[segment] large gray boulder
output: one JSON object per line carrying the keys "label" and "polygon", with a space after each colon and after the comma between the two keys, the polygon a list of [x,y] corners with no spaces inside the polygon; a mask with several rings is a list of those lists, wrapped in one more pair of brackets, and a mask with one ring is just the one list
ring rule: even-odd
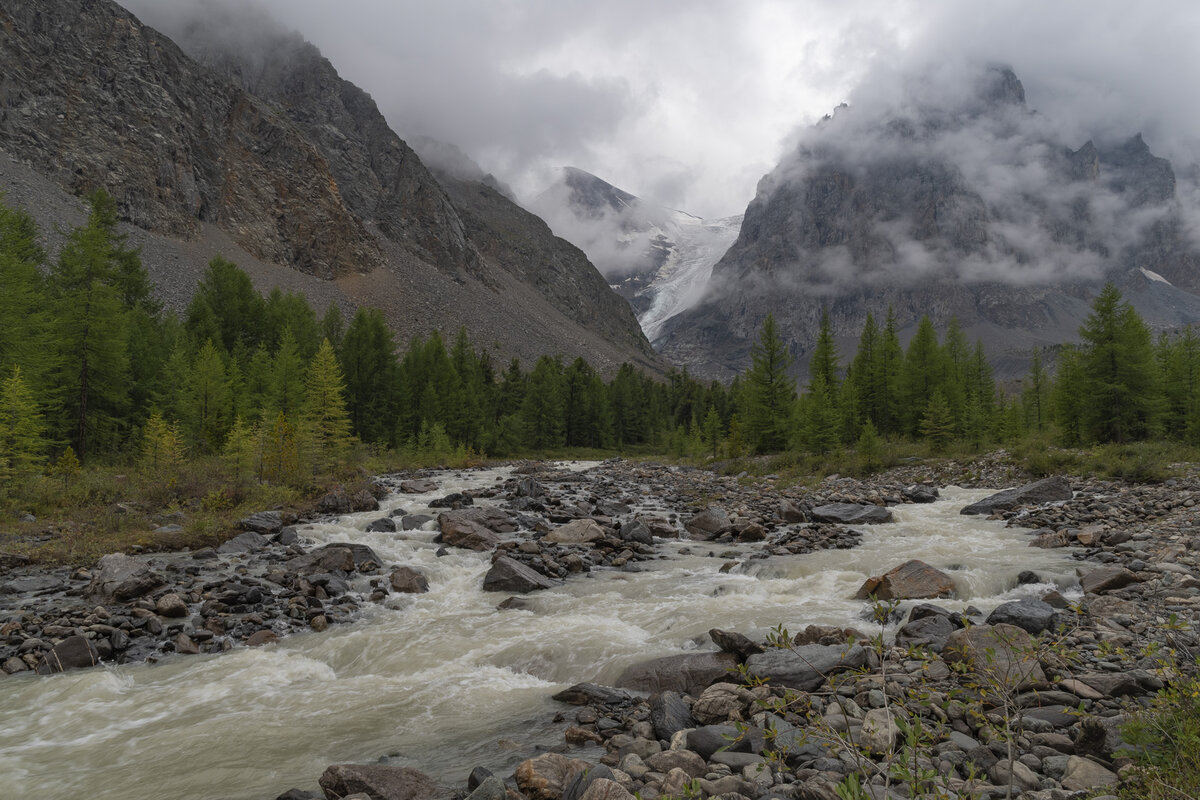
{"label": "large gray boulder", "polygon": [[71,669],[91,667],[99,663],[99,655],[94,645],[85,636],[73,635],[56,644],[42,659],[35,670],[39,674],[46,675]]}
{"label": "large gray boulder", "polygon": [[889,571],[883,575],[868,578],[856,593],[856,599],[865,599],[872,597],[881,600],[925,599],[948,597],[954,593],[956,587],[952,578],[943,572],[922,561],[913,559]]}
{"label": "large gray boulder", "polygon": [[1010,688],[1021,688],[1045,681],[1045,675],[1040,665],[1035,641],[1030,634],[1018,627],[1002,623],[977,625],[954,631],[950,636],[942,653],[943,659],[949,664],[963,664],[987,681]]}
{"label": "large gray boulder", "polygon": [[441,532],[436,541],[452,546],[483,552],[493,550],[500,542],[499,537],[491,530],[478,521],[455,516],[455,512],[446,512],[439,515],[438,522]]}
{"label": "large gray boulder", "polygon": [[238,521],[238,527],[245,531],[266,535],[277,533],[283,526],[282,514],[278,511],[260,511]]}
{"label": "large gray boulder", "polygon": [[497,558],[485,576],[483,586],[484,591],[500,591],[514,593],[524,593],[556,587],[558,583],[534,570],[530,567],[506,556]]}
{"label": "large gray boulder", "polygon": [[679,693],[674,691],[665,691],[655,694],[649,698],[650,718],[657,738],[669,741],[678,731],[696,727],[696,722],[690,712],[690,708]]}
{"label": "large gray boulder", "polygon": [[812,508],[811,517],[818,522],[852,525],[859,524],[879,524],[893,521],[893,516],[890,510],[881,506],[844,503],[833,503]]}
{"label": "large gray boulder", "polygon": [[1029,484],[1000,492],[963,508],[960,513],[966,515],[990,514],[996,511],[1011,510],[1021,506],[1031,506],[1042,505],[1050,502],[1070,500],[1073,495],[1070,485],[1066,478],[1059,476],[1054,476]]}
{"label": "large gray boulder", "polygon": [[1059,616],[1058,610],[1043,601],[1031,598],[1007,602],[996,607],[986,620],[988,624],[1006,623],[1020,628],[1031,634],[1037,634],[1057,627]]}
{"label": "large gray boulder", "polygon": [[693,539],[708,540],[714,539],[731,528],[732,524],[728,514],[721,508],[711,504],[707,509],[695,515],[684,523],[684,526]]}
{"label": "large gray boulder", "polygon": [[696,652],[658,658],[632,665],[623,672],[616,682],[618,686],[640,692],[653,693],[672,691],[698,696],[709,685],[728,676],[738,666],[739,660],[737,656],[728,653],[706,652]]}
{"label": "large gray boulder", "polygon": [[545,535],[544,541],[550,543],[574,545],[590,544],[606,537],[605,529],[592,519],[577,519],[556,528]]}
{"label": "large gray boulder", "polygon": [[381,565],[381,558],[368,546],[357,543],[339,543],[325,545],[288,561],[286,565],[289,571],[303,575],[326,573],[348,573],[369,563]]}
{"label": "large gray boulder", "polygon": [[154,572],[147,561],[120,553],[113,553],[101,557],[88,589],[88,595],[104,603],[125,602],[141,596],[164,584],[166,579]]}
{"label": "large gray boulder", "polygon": [[779,685],[804,691],[813,691],[822,685],[828,675],[847,670],[860,668],[867,663],[867,651],[861,645],[827,645],[811,644],[786,649],[778,648],[750,656],[746,662],[747,673],[752,677],[763,679]]}
{"label": "large gray boulder", "polygon": [[336,764],[328,767],[319,779],[319,783],[327,798],[339,798],[358,793],[364,793],[374,800],[432,800],[443,793],[432,778],[412,768],[377,764]]}
{"label": "large gray boulder", "polygon": [[1124,588],[1139,581],[1137,576],[1128,569],[1118,566],[1103,566],[1085,573],[1080,576],[1081,587],[1086,594],[1100,594]]}

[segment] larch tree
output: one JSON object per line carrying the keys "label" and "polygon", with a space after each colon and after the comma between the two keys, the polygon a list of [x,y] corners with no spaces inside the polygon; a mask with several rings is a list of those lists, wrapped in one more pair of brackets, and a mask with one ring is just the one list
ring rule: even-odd
{"label": "larch tree", "polygon": [[305,381],[305,400],[302,412],[307,439],[312,449],[314,469],[319,472],[331,472],[347,457],[351,444],[350,419],[345,406],[343,378],[332,346],[327,338],[321,343],[308,368]]}
{"label": "larch tree", "polygon": [[0,492],[4,491],[19,481],[37,473],[43,461],[46,445],[43,434],[45,425],[33,393],[22,377],[20,367],[15,367],[10,375],[0,383]]}
{"label": "larch tree", "polygon": [[796,395],[795,384],[788,374],[791,357],[779,335],[773,315],[768,314],[756,342],[751,347],[752,366],[746,375],[745,391],[746,405],[744,424],[747,434],[758,452],[776,452],[784,449],[787,445]]}

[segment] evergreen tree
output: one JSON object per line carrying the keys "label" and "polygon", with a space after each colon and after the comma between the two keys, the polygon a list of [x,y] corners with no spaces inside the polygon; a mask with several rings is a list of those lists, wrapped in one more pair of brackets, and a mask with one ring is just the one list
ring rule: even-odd
{"label": "evergreen tree", "polygon": [[702,442],[710,449],[712,457],[716,458],[718,454],[718,449],[722,436],[722,426],[720,414],[715,406],[710,406],[702,424]]}
{"label": "evergreen tree", "polygon": [[787,373],[791,360],[777,330],[773,316],[768,313],[758,339],[751,348],[752,366],[746,374],[745,424],[748,435],[758,452],[773,452],[785,449],[796,395],[794,383]]}
{"label": "evergreen tree", "polygon": [[1085,432],[1090,440],[1102,442],[1122,442],[1147,437],[1157,430],[1159,403],[1159,376],[1149,331],[1132,306],[1122,300],[1119,290],[1111,283],[1106,285],[1092,305],[1092,311],[1079,332],[1084,342],[1083,354],[1085,379],[1083,408]]}
{"label": "evergreen tree", "polygon": [[1054,419],[1058,428],[1058,436],[1064,445],[1073,446],[1083,443],[1085,434],[1084,427],[1084,407],[1087,400],[1083,395],[1086,378],[1084,359],[1081,351],[1073,346],[1065,346],[1059,354],[1055,378],[1053,382],[1049,397]]}
{"label": "evergreen tree", "polygon": [[342,376],[331,343],[326,339],[322,343],[310,364],[306,373],[305,403],[303,413],[307,433],[313,445],[313,465],[318,472],[331,471],[347,457],[351,443],[350,430],[350,419],[345,407]]}
{"label": "evergreen tree", "polygon": [[302,485],[304,481],[299,444],[295,430],[283,413],[278,413],[271,424],[263,431],[261,451],[261,474],[260,479],[273,484],[296,486]]}
{"label": "evergreen tree", "polygon": [[303,403],[303,389],[304,385],[303,366],[304,362],[290,328],[285,328],[280,338],[279,345],[272,361],[268,401],[265,406],[273,413],[281,414],[290,419],[297,415]]}
{"label": "evergreen tree", "polygon": [[184,424],[191,444],[200,453],[216,453],[220,451],[233,417],[233,396],[224,363],[219,352],[210,339],[201,347],[188,370],[180,402],[180,417]]}
{"label": "evergreen tree", "polygon": [[864,470],[870,472],[877,470],[882,464],[882,443],[873,423],[868,418],[863,425],[857,443],[856,449],[859,460]]}
{"label": "evergreen tree", "polygon": [[55,425],[56,434],[69,440],[80,459],[86,460],[92,447],[115,449],[126,426],[129,407],[129,320],[125,297],[137,297],[140,291],[129,264],[133,259],[114,236],[102,194],[96,194],[87,224],[71,232],[50,275],[53,293],[55,360],[50,378],[54,403],[59,412]]}
{"label": "evergreen tree", "polygon": [[931,445],[935,451],[942,451],[954,437],[954,423],[951,409],[940,389],[935,388],[920,422],[920,433]]}
{"label": "evergreen tree", "polygon": [[541,356],[529,376],[527,389],[521,411],[522,424],[525,434],[525,444],[532,449],[543,449],[561,447],[565,444],[565,399],[562,364],[558,359]]}
{"label": "evergreen tree", "polygon": [[176,426],[165,421],[160,413],[154,412],[148,419],[143,429],[141,459],[142,466],[154,473],[174,469],[182,464],[184,456],[182,439]]}
{"label": "evergreen tree", "polygon": [[[904,358],[902,375],[903,405],[907,432],[914,435],[919,432],[920,424],[936,390],[942,389],[942,359],[937,340],[937,334],[928,316],[923,316]],[[944,393],[941,400],[949,411]]]}
{"label": "evergreen tree", "polygon": [[344,336],[341,361],[346,383],[346,404],[354,433],[365,442],[386,442],[393,438],[398,414],[396,389],[399,366],[396,359],[394,341],[379,309],[358,308]]}
{"label": "evergreen tree", "polygon": [[836,396],[839,385],[839,359],[832,331],[827,307],[823,307],[820,328],[816,344],[810,359],[810,386],[820,380],[832,396]]}
{"label": "evergreen tree", "polygon": [[315,313],[308,301],[302,294],[282,291],[277,287],[270,292],[263,307],[264,323],[264,335],[269,347],[278,347],[282,342],[285,331],[290,333],[294,341],[301,360],[306,363],[314,356],[322,340],[320,326]]}
{"label": "evergreen tree", "polygon": [[48,340],[47,295],[39,268],[44,263],[44,254],[37,242],[38,230],[28,213],[5,206],[0,195],[0,374],[10,373],[14,367],[22,368],[24,381],[32,386],[39,386],[50,367]]}
{"label": "evergreen tree", "polygon": [[0,493],[20,481],[37,473],[43,460],[46,444],[43,437],[44,427],[43,419],[32,392],[23,379],[19,367],[15,367],[10,375],[0,383]]}
{"label": "evergreen tree", "polygon": [[233,353],[241,347],[252,350],[264,341],[265,302],[254,288],[248,275],[235,264],[217,255],[208,264],[186,313],[185,328],[196,343],[211,339],[219,344],[226,352]]}
{"label": "evergreen tree", "polygon": [[1049,419],[1049,403],[1050,381],[1043,367],[1041,349],[1035,346],[1032,352],[1030,368],[1021,396],[1021,402],[1024,413],[1026,427],[1039,432],[1045,430]]}
{"label": "evergreen tree", "polygon": [[260,433],[238,416],[228,434],[222,453],[222,461],[232,480],[236,483],[242,484],[252,481],[260,468]]}
{"label": "evergreen tree", "polygon": [[341,310],[336,303],[330,303],[320,322],[320,335],[325,339],[329,340],[336,354],[341,355],[345,331],[345,327]]}

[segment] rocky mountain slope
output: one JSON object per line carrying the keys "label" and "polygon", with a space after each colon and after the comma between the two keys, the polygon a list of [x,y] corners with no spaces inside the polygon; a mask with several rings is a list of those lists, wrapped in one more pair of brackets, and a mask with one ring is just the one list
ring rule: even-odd
{"label": "rocky mountain slope", "polygon": [[557,233],[583,249],[617,291],[631,303],[647,336],[653,343],[669,319],[693,306],[705,294],[712,268],[736,238],[742,219],[741,215],[709,221],[636,197],[579,168],[563,167],[557,180],[534,200],[530,207],[550,223]]}
{"label": "rocky mountain slope", "polygon": [[[192,55],[109,0],[61,0],[36,4],[0,0],[0,154],[21,176],[28,205],[44,228],[60,223],[51,210],[71,204],[53,193],[83,194],[101,185],[113,195],[135,241],[175,254],[171,264],[146,264],[168,297],[183,301],[211,255],[249,256],[261,289],[285,266],[320,280],[286,280],[317,289],[312,293],[350,308],[359,303],[381,307],[402,339],[437,328],[452,330],[465,324],[476,342],[494,348],[497,356],[532,359],[543,353],[582,355],[606,372],[626,360],[654,370],[662,367],[629,312],[575,247],[554,238],[540,221],[524,213],[509,221],[511,238],[525,242],[527,252],[503,251],[462,213],[414,152],[390,129],[369,95],[343,79],[315,48],[295,36],[277,34],[247,59],[204,40],[202,28],[190,28]],[[543,291],[553,279],[529,280],[543,263],[553,263],[571,276],[573,295]]]}
{"label": "rocky mountain slope", "polygon": [[1073,339],[1100,285],[1112,279],[1154,327],[1172,327],[1200,320],[1200,249],[1186,234],[1186,199],[1171,163],[1154,155],[1140,135],[1112,142],[1063,143],[1051,119],[1027,109],[1022,84],[1010,69],[989,67],[955,92],[929,93],[929,83],[916,82],[890,104],[843,107],[801,136],[795,150],[761,181],[735,243],[714,268],[709,293],[700,304],[668,322],[657,344],[665,355],[704,376],[727,377],[748,364],[750,346],[767,313],[774,314],[803,374],[824,306],[828,307],[843,353],[850,354],[868,311],[881,321],[891,306],[904,334],[926,313],[941,327],[955,316],[971,338],[981,337],[1003,374],[1019,374],[1029,348]]}

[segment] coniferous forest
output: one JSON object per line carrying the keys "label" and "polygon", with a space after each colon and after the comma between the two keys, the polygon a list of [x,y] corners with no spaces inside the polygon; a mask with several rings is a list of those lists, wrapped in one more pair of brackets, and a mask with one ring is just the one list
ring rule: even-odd
{"label": "coniferous forest", "polygon": [[42,251],[35,222],[21,209],[0,205],[0,476],[8,488],[34,474],[68,474],[82,463],[174,465],[193,458],[219,458],[231,479],[301,486],[366,453],[396,452],[414,457],[504,457],[583,449],[725,458],[790,451],[815,455],[854,451],[869,468],[889,442],[921,443],[934,453],[952,447],[974,452],[1037,435],[1071,447],[1157,438],[1200,444],[1200,339],[1192,329],[1157,339],[1111,284],[1096,298],[1078,344],[1061,347],[1052,360],[1035,350],[1029,372],[1018,386],[998,387],[981,342],[970,343],[954,321],[940,334],[926,317],[904,348],[893,317],[866,320],[854,354],[839,354],[827,314],[810,356],[807,385],[798,391],[790,355],[769,316],[752,350],[752,366],[729,385],[701,382],[676,369],[659,381],[625,364],[607,380],[585,361],[547,354],[533,364],[497,364],[464,333],[396,342],[377,309],[359,308],[347,319],[336,305],[318,312],[300,295],[274,290],[263,298],[236,264],[214,257],[182,317],[162,310],[137,252],[118,231],[114,200],[97,191],[86,223],[70,232],[56,258]]}

